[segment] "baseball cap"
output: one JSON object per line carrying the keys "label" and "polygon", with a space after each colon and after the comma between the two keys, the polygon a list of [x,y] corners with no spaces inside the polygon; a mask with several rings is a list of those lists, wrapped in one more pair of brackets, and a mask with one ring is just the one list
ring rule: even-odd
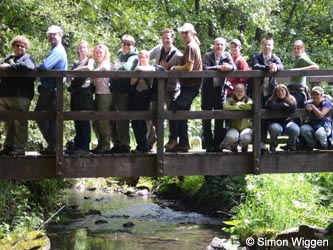
{"label": "baseball cap", "polygon": [[179,32],[183,32],[190,31],[194,33],[195,34],[197,33],[194,28],[194,26],[190,23],[184,23],[183,26],[182,26],[179,28],[178,29]]}
{"label": "baseball cap", "polygon": [[48,29],[46,33],[48,34],[52,33],[51,34],[59,33],[62,34],[62,30],[60,26],[55,25],[51,25]]}
{"label": "baseball cap", "polygon": [[312,88],[311,92],[315,92],[321,95],[325,93],[324,92],[323,88],[320,87],[320,86],[316,86]]}
{"label": "baseball cap", "polygon": [[231,45],[233,43],[240,47],[241,47],[241,43],[240,40],[236,39],[232,39],[230,43]]}

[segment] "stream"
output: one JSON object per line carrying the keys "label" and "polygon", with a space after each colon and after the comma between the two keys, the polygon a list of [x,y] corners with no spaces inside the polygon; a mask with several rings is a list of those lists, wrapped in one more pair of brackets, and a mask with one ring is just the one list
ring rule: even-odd
{"label": "stream", "polygon": [[[213,238],[222,236],[221,225],[221,220],[205,216],[197,213],[191,212],[176,211],[165,205],[159,205],[155,203],[153,199],[148,196],[139,196],[129,197],[121,193],[115,192],[94,191],[80,190],[74,188],[66,190],[65,202],[68,208],[73,208],[73,214],[70,215],[70,221],[63,224],[54,223],[49,225],[47,229],[47,236],[50,238],[52,250],[205,250]],[[81,211],[78,217],[74,211]]]}

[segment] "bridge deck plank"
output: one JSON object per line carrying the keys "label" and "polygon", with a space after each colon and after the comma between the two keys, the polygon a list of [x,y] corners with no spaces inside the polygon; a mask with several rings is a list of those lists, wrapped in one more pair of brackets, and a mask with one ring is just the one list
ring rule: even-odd
{"label": "bridge deck plank", "polygon": [[[92,155],[84,157],[78,157],[64,156],[62,164],[63,164],[63,178],[102,177],[129,177],[150,176],[154,177],[158,176],[156,165],[156,154],[138,155],[129,155],[108,155],[100,156]],[[178,154],[165,153],[164,176],[171,176],[206,175],[241,175],[253,173],[252,158],[252,153],[231,153],[227,152],[219,153],[205,153],[202,151],[191,151],[190,153]],[[261,166],[260,173],[297,173],[320,172],[332,172],[333,166],[332,162],[333,158],[333,154],[329,151],[299,152],[287,152],[279,151],[279,152],[263,154],[261,160]],[[0,179],[34,179],[57,178],[55,157],[50,157],[33,155],[29,155],[25,157],[4,157],[0,158]]]}

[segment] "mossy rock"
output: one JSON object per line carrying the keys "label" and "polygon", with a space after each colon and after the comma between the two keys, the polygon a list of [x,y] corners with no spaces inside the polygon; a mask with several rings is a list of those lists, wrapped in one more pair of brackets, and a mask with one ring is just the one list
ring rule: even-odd
{"label": "mossy rock", "polygon": [[50,248],[50,241],[49,239],[43,232],[39,231],[33,231],[27,233],[21,237],[17,235],[11,235],[5,238],[0,239],[0,249],[7,250],[49,250]]}

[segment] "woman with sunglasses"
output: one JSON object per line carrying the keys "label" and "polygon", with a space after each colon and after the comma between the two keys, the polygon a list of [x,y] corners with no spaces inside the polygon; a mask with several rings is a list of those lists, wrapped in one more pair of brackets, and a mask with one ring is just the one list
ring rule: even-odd
{"label": "woman with sunglasses", "polygon": [[[130,35],[126,34],[122,36],[121,43],[121,48],[118,52],[118,60],[115,65],[115,69],[121,71],[130,71],[134,70],[138,63],[138,52],[135,46],[135,39]],[[131,88],[130,82],[130,78],[117,78],[119,79],[111,78],[111,87],[113,95],[112,99],[111,108],[112,111],[129,111],[129,95]],[[112,136],[113,148],[111,149],[111,153],[120,154],[129,153],[130,151],[129,120],[117,120],[112,122]]]}

